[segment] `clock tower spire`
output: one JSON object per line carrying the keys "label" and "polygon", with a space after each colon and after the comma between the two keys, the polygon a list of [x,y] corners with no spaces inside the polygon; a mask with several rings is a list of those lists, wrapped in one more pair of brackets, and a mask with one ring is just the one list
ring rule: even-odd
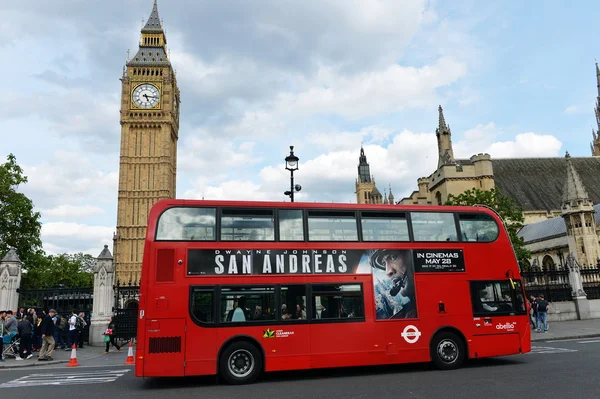
{"label": "clock tower spire", "polygon": [[149,19],[141,30],[139,47],[134,57],[128,59],[121,80],[122,84],[120,117],[121,133],[120,159],[116,231],[114,237],[113,253],[115,261],[116,277],[122,284],[130,282],[135,284],[139,282],[148,214],[153,204],[159,200],[176,197],[176,175],[180,93],[174,71],[167,54],[167,39],[158,12],[157,0],[155,1]]}

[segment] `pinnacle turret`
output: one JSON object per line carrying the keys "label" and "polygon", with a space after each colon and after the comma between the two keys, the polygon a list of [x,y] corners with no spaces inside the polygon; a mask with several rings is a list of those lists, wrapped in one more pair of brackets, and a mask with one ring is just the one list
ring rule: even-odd
{"label": "pinnacle turret", "polygon": [[567,176],[563,190],[563,207],[575,205],[579,203],[585,203],[583,204],[591,203],[589,196],[580,178],[580,177],[573,164],[570,154],[566,151],[565,160],[566,158]]}
{"label": "pinnacle turret", "polygon": [[436,134],[438,145],[438,153],[439,157],[438,162],[438,168],[446,164],[450,164],[454,162],[453,149],[452,150],[451,131],[449,125],[447,125],[443,112],[441,105],[438,107],[439,115],[439,120],[438,127],[436,130]]}
{"label": "pinnacle turret", "polygon": [[158,11],[157,1],[155,0],[152,11],[145,25],[141,30],[141,36],[138,50],[135,56],[127,62],[127,66],[170,66],[170,62],[167,53],[167,40]]}
{"label": "pinnacle turret", "polygon": [[439,124],[438,128],[440,132],[441,131],[448,129],[443,112],[443,109],[441,105],[440,104],[438,109],[439,113]]}
{"label": "pinnacle turret", "polygon": [[370,167],[365,154],[364,149],[361,144],[359,160],[358,171],[358,183],[371,183]]}
{"label": "pinnacle turret", "polygon": [[596,67],[597,81],[598,95],[599,101],[600,99],[600,69],[597,62],[595,63]]}
{"label": "pinnacle turret", "polygon": [[161,21],[159,15],[157,5],[157,0],[154,1],[152,12],[148,20],[142,30],[142,32],[148,32],[150,31],[154,32],[158,31],[162,32],[163,30]]}

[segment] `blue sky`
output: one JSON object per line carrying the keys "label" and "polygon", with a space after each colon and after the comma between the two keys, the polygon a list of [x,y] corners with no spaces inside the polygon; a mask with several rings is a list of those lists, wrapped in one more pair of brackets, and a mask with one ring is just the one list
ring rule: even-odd
{"label": "blue sky", "polygon": [[[539,156],[590,155],[591,128],[596,126],[593,110],[597,92],[594,60],[600,56],[595,29],[599,9],[593,1],[571,2],[547,1],[541,6],[521,2],[360,0],[298,1],[287,0],[225,1],[162,0],[158,2],[182,96],[178,167],[177,196],[183,198],[283,200],[290,176],[283,168],[289,145],[294,145],[301,162],[296,181],[304,187],[296,200],[353,202],[359,150],[362,142],[380,190],[391,186],[397,199],[407,196],[416,188],[416,178],[430,174],[436,165],[437,106],[441,104],[452,130],[455,155],[464,158],[486,151],[494,158]],[[111,240],[116,218],[119,134],[119,80],[128,50],[135,54],[142,22],[150,15],[152,0],[106,0],[102,2],[27,0],[0,3],[0,45],[4,95],[0,97],[0,155],[14,154],[30,179],[22,188],[43,215],[43,248],[52,253],[84,251],[96,256]]]}

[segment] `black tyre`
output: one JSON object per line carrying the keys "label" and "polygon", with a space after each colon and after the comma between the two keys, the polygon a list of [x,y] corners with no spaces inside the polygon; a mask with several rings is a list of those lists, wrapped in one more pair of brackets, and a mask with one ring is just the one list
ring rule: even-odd
{"label": "black tyre", "polygon": [[466,349],[463,340],[457,335],[451,332],[442,332],[435,335],[432,340],[430,349],[432,360],[436,367],[443,370],[457,369],[463,364],[466,356]]}
{"label": "black tyre", "polygon": [[226,347],[219,360],[219,366],[220,374],[228,384],[248,384],[255,381],[262,371],[262,356],[258,348],[254,345],[244,341],[236,341]]}

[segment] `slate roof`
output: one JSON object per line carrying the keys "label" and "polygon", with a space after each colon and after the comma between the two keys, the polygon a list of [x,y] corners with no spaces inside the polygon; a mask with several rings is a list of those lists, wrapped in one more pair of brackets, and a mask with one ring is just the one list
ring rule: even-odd
{"label": "slate roof", "polygon": [[[527,225],[526,225],[519,231],[518,236],[523,238],[526,243],[547,239],[551,237],[566,235],[566,226],[562,217],[556,217],[551,219]],[[593,206],[595,212],[594,216],[596,225],[600,220],[600,203]]]}
{"label": "slate roof", "polygon": [[98,259],[113,259],[113,257],[111,253],[108,248],[108,245],[104,245],[104,248],[100,254],[97,258]]}
{"label": "slate roof", "polygon": [[170,61],[168,60],[167,56],[163,47],[145,47],[140,46],[139,50],[133,58],[129,61],[127,65],[132,66],[165,66],[170,65]]}
{"label": "slate roof", "polygon": [[[515,200],[517,204],[525,211],[532,210],[561,210],[564,185],[567,178],[567,166],[565,158],[561,157],[552,158],[530,158],[492,159],[492,163],[495,183],[500,192]],[[571,157],[571,161],[589,195],[590,200],[595,204],[600,204],[600,157]]]}
{"label": "slate roof", "polygon": [[15,249],[13,248],[11,248],[6,255],[2,258],[0,262],[20,262],[20,258],[18,256]]}
{"label": "slate roof", "polygon": [[144,27],[143,26],[142,32],[150,32],[163,31],[157,7],[157,1],[155,0],[151,14],[147,22]]}

